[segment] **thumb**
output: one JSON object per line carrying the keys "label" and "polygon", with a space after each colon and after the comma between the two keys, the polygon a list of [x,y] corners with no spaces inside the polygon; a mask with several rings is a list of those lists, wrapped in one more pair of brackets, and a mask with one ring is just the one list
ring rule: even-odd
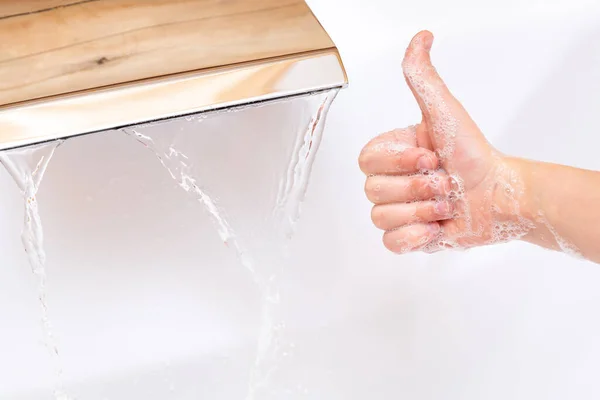
{"label": "thumb", "polygon": [[430,52],[433,42],[433,35],[428,31],[420,31],[412,40],[406,51],[402,66],[406,81],[421,109],[423,116],[423,121],[428,127],[429,138],[423,137],[418,139],[419,143],[425,143],[430,142],[442,160],[451,156],[454,150],[454,142],[459,123],[473,122],[460,103],[451,93],[431,62]]}

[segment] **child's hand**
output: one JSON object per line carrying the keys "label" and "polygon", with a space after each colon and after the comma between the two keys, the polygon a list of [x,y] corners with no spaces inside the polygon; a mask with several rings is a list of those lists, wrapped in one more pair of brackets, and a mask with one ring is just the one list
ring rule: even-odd
{"label": "child's hand", "polygon": [[359,161],[362,171],[368,176],[365,189],[367,196],[375,205],[372,211],[374,225],[385,231],[384,242],[387,248],[398,253],[416,250],[435,251],[445,248],[465,248],[523,237],[532,225],[520,215],[519,198],[523,183],[502,156],[492,148],[464,108],[452,95],[432,65],[429,54],[433,40],[432,33],[425,31],[415,35],[408,48],[402,65],[406,81],[422,111],[422,121],[419,125],[382,134],[368,143],[362,152]]}

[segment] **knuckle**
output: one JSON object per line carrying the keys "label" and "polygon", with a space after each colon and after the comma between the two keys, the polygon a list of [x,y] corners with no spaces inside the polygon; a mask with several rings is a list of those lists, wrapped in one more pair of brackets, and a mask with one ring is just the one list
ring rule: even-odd
{"label": "knuckle", "polygon": [[371,219],[373,223],[376,227],[380,229],[384,229],[384,220],[385,216],[383,207],[376,206],[372,208],[371,215]]}
{"label": "knuckle", "polygon": [[373,178],[369,177],[365,180],[364,191],[367,196],[372,192],[372,185],[373,187],[372,179]]}
{"label": "knuckle", "polygon": [[376,203],[380,200],[380,194],[381,186],[379,180],[375,177],[370,177],[366,179],[364,191],[367,197],[371,202]]}
{"label": "knuckle", "polygon": [[358,160],[360,169],[364,173],[368,173],[370,161],[372,157],[368,150],[366,149],[361,152],[361,153]]}
{"label": "knuckle", "polygon": [[396,240],[392,238],[392,237],[389,233],[385,233],[382,238],[382,241],[386,249],[392,252],[396,252]]}
{"label": "knuckle", "polygon": [[403,233],[396,231],[398,232],[386,232],[383,236],[383,243],[386,248],[390,251],[397,254],[404,254],[409,252],[413,249],[410,242],[407,238]]}

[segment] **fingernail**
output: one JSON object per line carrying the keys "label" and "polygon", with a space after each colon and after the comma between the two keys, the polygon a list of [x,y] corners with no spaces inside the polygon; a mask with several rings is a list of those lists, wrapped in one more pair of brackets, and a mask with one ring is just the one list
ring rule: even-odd
{"label": "fingernail", "polygon": [[417,168],[421,170],[430,170],[434,168],[434,163],[430,156],[426,155],[419,157],[417,164]]}
{"label": "fingernail", "polygon": [[449,208],[450,210],[449,204],[445,201],[440,201],[442,202],[437,202],[434,207],[435,209],[436,214],[443,216],[448,215],[449,213]]}
{"label": "fingernail", "polygon": [[440,186],[440,192],[439,194],[443,195],[447,195],[452,189],[452,184],[450,180],[451,179],[446,179],[442,178],[442,183]]}
{"label": "fingernail", "polygon": [[428,225],[428,229],[431,234],[434,235],[438,234],[440,230],[440,226],[439,223],[431,223],[429,224]]}

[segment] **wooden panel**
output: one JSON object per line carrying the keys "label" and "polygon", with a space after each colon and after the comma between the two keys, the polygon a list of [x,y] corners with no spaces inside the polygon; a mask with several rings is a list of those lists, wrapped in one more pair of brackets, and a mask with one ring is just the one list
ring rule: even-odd
{"label": "wooden panel", "polygon": [[[0,37],[9,39],[0,41],[0,105],[155,77],[335,47],[303,0],[86,0],[82,1],[22,0],[15,6],[8,5],[8,1],[1,0],[0,11],[5,17],[0,17]],[[10,16],[15,10],[18,15]]]}
{"label": "wooden panel", "polygon": [[234,68],[218,68],[119,85],[104,89],[79,92],[75,95],[57,96],[0,108],[0,151],[119,127],[129,126],[147,121],[191,114],[304,94],[311,92],[345,87],[347,80],[337,49],[309,53],[304,56],[297,55],[238,65]]}
{"label": "wooden panel", "polygon": [[43,10],[48,10],[50,9],[84,1],[93,1],[91,0],[33,0],[24,1],[6,0],[0,0],[0,18],[5,18],[15,16],[21,14],[25,14],[39,12]]}

